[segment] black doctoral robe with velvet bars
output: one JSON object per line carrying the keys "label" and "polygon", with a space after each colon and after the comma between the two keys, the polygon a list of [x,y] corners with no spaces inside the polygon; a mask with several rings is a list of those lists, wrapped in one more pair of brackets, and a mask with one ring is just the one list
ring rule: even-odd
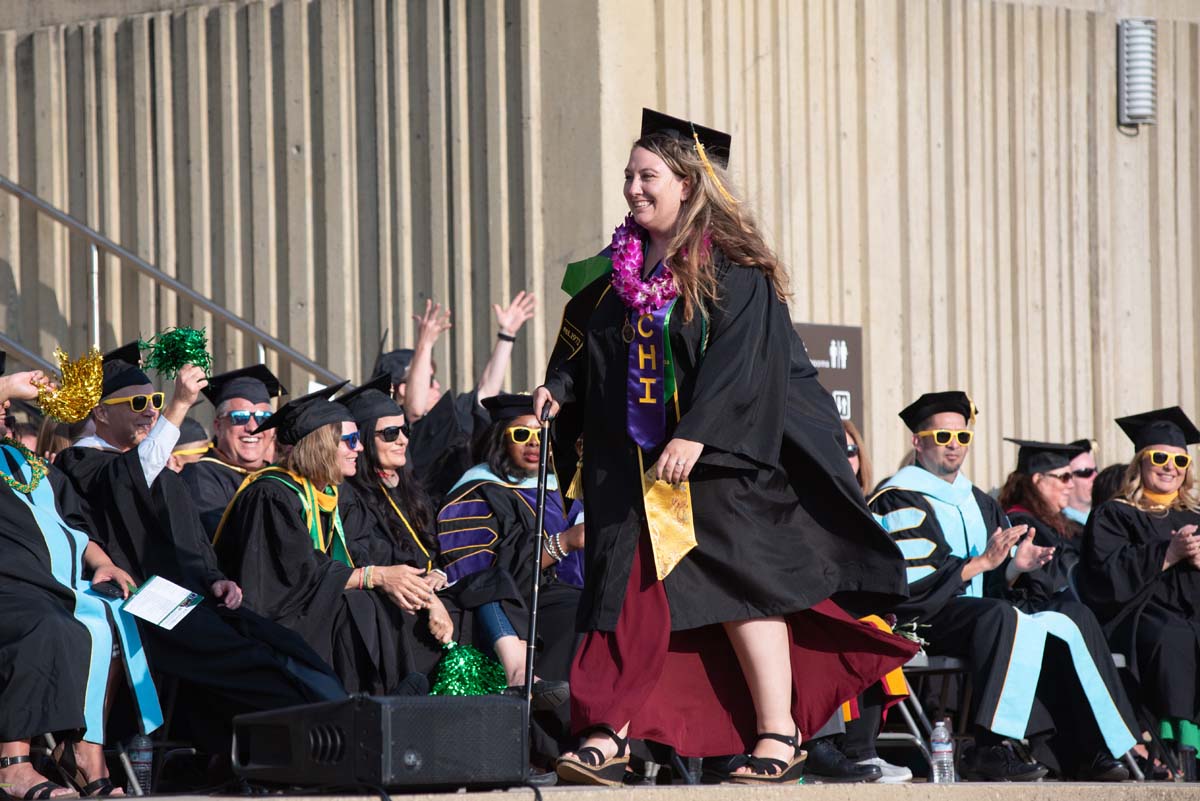
{"label": "black doctoral robe with velvet bars", "polygon": [[1184,561],[1164,571],[1163,566],[1172,531],[1200,522],[1200,514],[1188,511],[1146,512],[1119,498],[1107,502],[1092,511],[1083,539],[1080,590],[1103,624],[1113,650],[1125,655],[1131,672],[1139,682],[1141,694],[1155,716],[1200,721],[1200,571]]}
{"label": "black doctoral robe with velvet bars", "polygon": [[[708,321],[698,312],[686,323],[681,312],[673,313],[668,326],[679,405],[668,402],[666,444],[673,436],[703,443],[705,450],[689,476],[698,545],[664,580],[674,630],[806,610],[830,597],[856,612],[882,611],[906,594],[903,558],[872,518],[844,455],[844,433],[833,399],[821,385],[783,303],[762,270],[734,266],[716,252],[720,300],[710,305]],[[584,435],[583,486],[586,525],[585,574],[579,621],[581,630],[615,630],[634,554],[645,524],[637,449],[626,430],[628,346],[620,334],[628,312],[604,275],[586,286],[568,303],[544,384],[564,407],[555,426],[555,450],[565,486],[571,478],[563,468],[575,464],[574,447],[580,431]],[[647,470],[658,457],[662,446],[643,455]]]}

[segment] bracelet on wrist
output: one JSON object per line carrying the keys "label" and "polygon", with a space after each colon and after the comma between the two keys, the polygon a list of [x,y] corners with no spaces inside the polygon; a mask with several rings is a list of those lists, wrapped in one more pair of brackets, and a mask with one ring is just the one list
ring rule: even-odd
{"label": "bracelet on wrist", "polygon": [[516,335],[509,334],[502,331],[497,331],[497,338],[503,341],[511,343],[515,343],[516,339]]}
{"label": "bracelet on wrist", "polygon": [[567,554],[561,543],[561,533],[556,533],[551,538],[552,545],[557,554],[558,560],[561,561],[566,558]]}
{"label": "bracelet on wrist", "polygon": [[370,590],[374,588],[372,572],[374,566],[367,566],[365,569],[365,583],[366,589]]}
{"label": "bracelet on wrist", "polygon": [[560,555],[556,550],[553,537],[548,537],[543,540],[543,548],[548,555],[550,555],[555,562],[561,562],[564,557]]}

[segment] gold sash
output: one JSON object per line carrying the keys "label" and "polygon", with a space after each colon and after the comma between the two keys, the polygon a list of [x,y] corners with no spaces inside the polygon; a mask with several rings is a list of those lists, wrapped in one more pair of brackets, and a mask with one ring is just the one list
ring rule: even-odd
{"label": "gold sash", "polygon": [[694,525],[689,482],[685,481],[677,486],[655,478],[653,464],[649,470],[645,470],[639,448],[639,465],[642,469],[643,502],[653,551],[657,580],[662,581],[671,571],[697,544]]}

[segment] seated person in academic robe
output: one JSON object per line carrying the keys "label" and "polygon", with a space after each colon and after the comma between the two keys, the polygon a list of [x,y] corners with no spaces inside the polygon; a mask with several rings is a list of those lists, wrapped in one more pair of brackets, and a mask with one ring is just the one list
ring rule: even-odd
{"label": "seated person in academic robe", "polygon": [[1063,515],[1080,526],[1079,534],[1082,534],[1082,528],[1086,523],[1093,504],[1093,487],[1099,471],[1095,457],[1093,440],[1089,439],[1079,439],[1069,444],[1081,450],[1070,460],[1069,468],[1073,477],[1068,505],[1063,511]]}
{"label": "seated person in academic robe", "polygon": [[269,465],[275,457],[275,432],[271,428],[260,432],[255,430],[267,421],[272,413],[271,401],[288,392],[265,365],[259,364],[213,376],[202,392],[216,410],[213,426],[214,442],[210,450],[182,472],[182,477],[189,488],[210,541],[228,505],[247,476]]}
{"label": "seated person in academic robe", "polygon": [[223,569],[243,587],[246,606],[299,634],[324,659],[332,664],[348,691],[382,695],[419,694],[427,691],[426,677],[415,669],[413,632],[418,612],[432,605],[434,592],[405,566],[357,565],[350,555],[338,508],[338,487],[356,471],[360,436],[349,410],[329,399],[345,382],[286,403],[259,430],[275,428],[280,445],[291,448],[279,464],[253,474],[232,501],[213,541]]}
{"label": "seated person in academic robe", "polygon": [[396,350],[380,355],[371,377],[386,373],[390,376],[395,400],[403,407],[412,430],[410,455],[414,470],[436,504],[440,504],[446,493],[462,474],[473,465],[473,451],[477,435],[490,424],[480,402],[499,393],[508,368],[517,333],[535,313],[536,297],[521,290],[507,307],[492,306],[498,326],[496,342],[473,391],[459,394],[444,390],[437,380],[432,353],[438,337],[450,327],[450,312],[427,300],[425,313],[417,317],[418,335],[415,348]]}
{"label": "seated person in academic robe", "polygon": [[455,607],[453,615],[437,592],[446,586],[446,574],[436,567],[437,547],[433,505],[407,462],[408,428],[401,408],[391,397],[388,376],[381,376],[375,380],[337,399],[353,414],[362,445],[355,474],[339,487],[338,505],[351,558],[359,565],[399,566],[435,594],[427,609],[417,614],[422,624],[415,627],[414,657],[418,672],[430,673],[441,655],[441,646],[453,639],[460,612]]}
{"label": "seated person in academic robe", "polygon": [[154,672],[182,680],[175,720],[189,727],[188,734],[207,752],[228,754],[232,715],[343,697],[344,693],[330,667],[294,633],[240,607],[241,589],[221,572],[188,490],[179,475],[165,468],[179,435],[179,427],[204,383],[203,371],[189,364],[180,370],[169,404],[137,366],[116,359],[105,363],[101,402],[92,412],[96,432],[62,453],[55,463],[68,477],[84,503],[79,514],[94,537],[139,585],[155,574],[204,596],[205,600],[170,631],[144,622],[138,623]]}
{"label": "seated person in academic robe", "polygon": [[[119,608],[133,582],[87,534],[65,521],[66,512],[79,502],[63,475],[16,441],[6,438],[0,445],[0,543],[5,557],[0,562],[0,735],[0,784],[6,797],[33,799],[61,798],[75,793],[48,780],[30,762],[30,738],[49,732],[63,734],[57,760],[70,782],[85,796],[122,794],[113,788],[103,754],[107,722],[117,683],[129,684],[136,714],[131,722],[146,734],[161,726],[162,714],[134,619]],[[5,408],[12,399],[34,399],[45,378],[37,371],[0,377],[0,402]],[[0,351],[0,370],[3,374],[4,353]]]}
{"label": "seated person in academic robe", "polygon": [[1124,654],[1138,685],[1140,700],[1159,721],[1163,737],[1200,751],[1200,530],[1200,496],[1197,492],[1195,461],[1188,455],[1188,446],[1200,443],[1200,432],[1179,406],[1117,419],[1118,424],[1134,443],[1136,452],[1117,497],[1094,507],[1083,537],[1080,587],[1085,599],[1099,615],[1114,651]]}
{"label": "seated person in academic robe", "polygon": [[1048,609],[1051,601],[1062,600],[1079,601],[1074,585],[1074,573],[1079,560],[1079,545],[1082,527],[1066,516],[1075,480],[1070,467],[1071,460],[1082,452],[1080,446],[1038,442],[1008,438],[1019,447],[1017,469],[1009,474],[999,494],[999,502],[1012,525],[1025,525],[1034,535],[1035,545],[1054,548],[1053,558],[1040,568],[1023,574],[1009,587],[997,587],[996,597],[1006,597],[1022,610],[1031,613]]}
{"label": "seated person in academic robe", "polygon": [[181,473],[187,465],[197,462],[210,448],[209,436],[203,425],[190,417],[186,417],[180,427],[180,438],[172,450],[167,467],[177,473]]}
{"label": "seated person in academic robe", "polygon": [[476,639],[482,647],[493,651],[506,670],[511,687],[525,686],[527,620],[535,547],[539,549],[542,575],[539,597],[538,639],[543,643],[535,668],[534,703],[547,708],[567,700],[567,679],[576,644],[575,619],[580,590],[557,580],[555,566],[569,553],[583,547],[583,524],[567,527],[565,508],[554,471],[549,472],[543,533],[535,536],[540,429],[529,395],[501,394],[483,401],[493,421],[480,442],[479,463],[461,477],[438,516],[439,563],[450,581],[449,595],[463,608],[472,610]]}
{"label": "seated person in academic robe", "polygon": [[899,414],[911,432],[917,462],[888,479],[869,504],[906,558],[910,597],[894,610],[901,624],[916,622],[930,655],[955,657],[966,661],[973,680],[972,709],[976,746],[963,754],[961,772],[967,777],[988,780],[1027,781],[1046,776],[1049,767],[1019,758],[1008,740],[1029,739],[1037,756],[1063,775],[1090,780],[1124,780],[1129,772],[1116,760],[1134,745],[1132,714],[1117,701],[1124,698],[1110,652],[1094,619],[1047,612],[1027,616],[1006,600],[984,596],[984,584],[992,573],[1002,584],[1047,564],[1053,557],[1053,548],[1037,546],[1027,526],[1011,526],[996,501],[973,485],[961,471],[972,437],[976,408],[964,392],[925,394]]}

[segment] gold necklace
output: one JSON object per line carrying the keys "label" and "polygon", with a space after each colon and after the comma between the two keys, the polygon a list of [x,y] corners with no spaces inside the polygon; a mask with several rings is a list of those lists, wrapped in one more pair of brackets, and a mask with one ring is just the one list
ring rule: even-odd
{"label": "gold necklace", "polygon": [[45,476],[47,472],[47,465],[46,461],[36,456],[27,448],[19,442],[11,438],[4,438],[1,443],[17,450],[25,459],[31,468],[31,480],[27,483],[21,482],[5,470],[0,470],[0,477],[12,490],[25,494],[31,494]]}

